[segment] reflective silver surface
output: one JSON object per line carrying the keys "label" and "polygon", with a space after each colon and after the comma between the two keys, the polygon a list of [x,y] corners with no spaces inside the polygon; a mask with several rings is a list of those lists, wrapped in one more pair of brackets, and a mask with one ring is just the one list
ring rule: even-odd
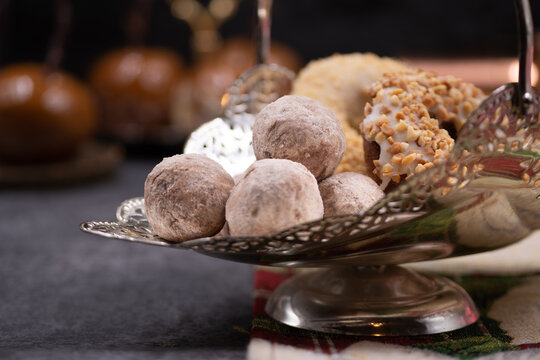
{"label": "reflective silver surface", "polygon": [[480,317],[474,304],[466,292],[454,283],[443,277],[431,275],[425,275],[396,266],[388,267],[356,268],[335,268],[298,275],[284,282],[272,295],[266,305],[266,311],[275,319],[291,326],[324,332],[357,335],[386,336],[400,336],[438,333],[458,329],[475,322]]}

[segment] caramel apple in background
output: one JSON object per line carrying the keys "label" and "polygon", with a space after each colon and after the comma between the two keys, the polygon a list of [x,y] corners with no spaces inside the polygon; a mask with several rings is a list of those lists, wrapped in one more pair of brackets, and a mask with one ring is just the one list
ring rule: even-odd
{"label": "caramel apple in background", "polygon": [[0,161],[14,163],[42,162],[63,159],[73,156],[81,145],[89,140],[97,124],[97,113],[94,99],[89,89],[73,77],[59,70],[49,70],[41,64],[18,64],[6,67],[0,70]]}
{"label": "caramel apple in background", "polygon": [[25,186],[60,185],[88,180],[108,173],[116,167],[123,157],[122,149],[115,145],[96,142],[92,137],[98,125],[98,112],[96,100],[93,93],[86,85],[60,69],[65,41],[71,22],[71,4],[69,0],[55,0],[56,27],[51,36],[44,63],[16,63],[0,68],[0,186]]}
{"label": "caramel apple in background", "polygon": [[130,47],[116,50],[106,54],[97,61],[91,70],[89,80],[98,97],[102,111],[102,131],[105,135],[122,140],[128,143],[138,143],[147,142],[151,143],[172,144],[180,142],[179,135],[174,132],[170,131],[170,106],[172,89],[181,81],[184,73],[184,67],[182,59],[177,55],[169,50],[157,48]]}
{"label": "caramel apple in background", "polygon": [[[195,64],[189,75],[174,91],[171,111],[174,123],[179,132],[187,135],[203,123],[222,114],[222,97],[232,84],[242,73],[255,65],[255,51],[253,41],[247,38],[235,37],[225,41],[222,48],[211,55],[204,56],[199,62]],[[302,60],[296,51],[285,45],[272,41],[269,63],[275,63],[286,67],[296,72],[302,67]]]}
{"label": "caramel apple in background", "polygon": [[119,146],[95,141],[93,135],[98,123],[98,112],[95,98],[90,89],[77,79],[61,70],[37,63],[23,63],[10,65],[0,69],[0,187],[57,186],[87,181],[110,173],[123,160],[123,151]]}
{"label": "caramel apple in background", "polygon": [[89,140],[97,125],[97,113],[95,101],[91,92],[84,84],[59,69],[63,54],[65,40],[70,28],[72,14],[70,0],[57,0],[53,3],[55,7],[55,29],[51,34],[49,46],[45,55],[45,64],[31,63],[12,64],[0,69],[0,163],[16,164],[57,161],[75,157],[80,147]]}

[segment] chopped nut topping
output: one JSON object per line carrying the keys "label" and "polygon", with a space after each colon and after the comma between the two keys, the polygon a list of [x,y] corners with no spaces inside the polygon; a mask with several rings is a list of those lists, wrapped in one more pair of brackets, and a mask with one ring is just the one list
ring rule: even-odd
{"label": "chopped nut topping", "polygon": [[469,102],[464,102],[463,105],[463,109],[466,115],[468,115],[473,111],[473,107],[471,103]]}
{"label": "chopped nut topping", "polygon": [[427,168],[424,165],[420,164],[418,164],[415,169],[415,173],[419,173],[425,170]]}
{"label": "chopped nut topping", "polygon": [[442,85],[438,85],[434,87],[433,86],[433,91],[437,94],[442,95],[446,95],[448,92],[447,87],[445,85],[441,84]]}
{"label": "chopped nut topping", "polygon": [[434,156],[435,154],[435,153],[432,147],[431,146],[427,146],[423,149],[425,149],[425,153],[430,156]]}
{"label": "chopped nut topping", "polygon": [[462,101],[464,96],[463,95],[457,88],[451,88],[449,92],[449,94],[451,97],[459,102]]}
{"label": "chopped nut topping", "polygon": [[385,135],[390,136],[394,135],[395,134],[395,130],[386,123],[384,123],[381,128],[382,131]]}
{"label": "chopped nut topping", "polygon": [[373,125],[371,124],[366,124],[365,127],[361,128],[363,127],[359,128],[362,130],[363,128],[366,134],[367,133],[369,134],[373,128]]}
{"label": "chopped nut topping", "polygon": [[375,125],[380,128],[381,128],[383,124],[387,124],[389,120],[388,117],[387,117],[383,115],[378,119],[375,121]]}
{"label": "chopped nut topping", "polygon": [[436,105],[434,98],[430,95],[428,94],[423,97],[422,102],[425,106],[430,107],[432,107]]}
{"label": "chopped nut topping", "polygon": [[371,114],[372,110],[372,105],[370,103],[366,103],[364,109],[364,115],[367,116]]}
{"label": "chopped nut topping", "polygon": [[402,143],[395,143],[391,145],[386,151],[392,154],[397,154],[401,152],[401,148],[400,144]]}
{"label": "chopped nut topping", "polygon": [[383,115],[389,114],[392,110],[387,106],[386,105],[382,105],[379,110],[379,113]]}
{"label": "chopped nut topping", "polygon": [[454,141],[445,130],[440,127],[441,122],[451,122],[459,132],[467,117],[484,97],[481,91],[472,85],[450,76],[439,76],[432,73],[420,71],[410,71],[393,74],[385,74],[382,79],[374,84],[369,91],[373,104],[364,108],[365,118],[360,127],[366,141],[376,141],[382,150],[378,163],[374,162],[376,175],[382,178],[397,182],[447,159],[454,145]]}
{"label": "chopped nut topping", "polygon": [[404,156],[402,153],[397,153],[392,157],[391,162],[396,165],[400,165],[402,162],[402,158],[403,160]]}
{"label": "chopped nut topping", "polygon": [[[407,124],[402,120],[400,120],[398,124],[396,126],[396,130],[401,132],[402,131],[406,131],[407,129]],[[396,120],[398,117],[399,112],[397,115],[396,113]]]}
{"label": "chopped nut topping", "polygon": [[443,120],[441,121],[445,121],[449,118],[449,114],[445,107],[440,107],[438,110],[437,114],[439,119]]}
{"label": "chopped nut topping", "polygon": [[447,108],[451,108],[455,103],[456,102],[454,98],[450,97],[445,97],[443,100],[443,105]]}
{"label": "chopped nut topping", "polygon": [[404,79],[399,79],[398,82],[399,89],[400,88],[406,91],[408,90],[408,86]]}
{"label": "chopped nut topping", "polygon": [[388,177],[390,177],[391,176],[393,172],[393,168],[391,164],[387,163],[382,168],[382,172],[383,176]]}
{"label": "chopped nut topping", "polygon": [[417,154],[415,152],[404,157],[402,161],[402,166],[408,166],[417,158]]}
{"label": "chopped nut topping", "polygon": [[411,127],[408,127],[407,131],[406,140],[410,142],[415,141],[419,138],[420,132],[415,130]]}
{"label": "chopped nut topping", "polygon": [[400,149],[402,153],[405,153],[409,147],[409,144],[406,142],[402,142],[398,144],[400,144]]}

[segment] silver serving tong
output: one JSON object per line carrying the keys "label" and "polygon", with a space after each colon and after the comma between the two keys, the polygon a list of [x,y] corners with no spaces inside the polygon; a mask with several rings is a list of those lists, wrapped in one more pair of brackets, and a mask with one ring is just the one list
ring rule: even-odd
{"label": "silver serving tong", "polygon": [[240,174],[256,160],[252,146],[252,128],[255,116],[264,106],[289,93],[294,79],[294,73],[284,67],[274,64],[267,64],[270,48],[272,0],[258,0],[257,5],[256,66],[246,71],[236,80],[224,96],[227,103],[224,109],[224,115],[204,124],[194,131],[186,141],[184,153],[196,153],[205,155],[218,162],[232,175]]}

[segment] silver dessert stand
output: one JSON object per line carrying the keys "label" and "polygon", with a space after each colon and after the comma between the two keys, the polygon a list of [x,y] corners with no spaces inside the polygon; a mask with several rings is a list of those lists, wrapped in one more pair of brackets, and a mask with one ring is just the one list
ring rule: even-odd
{"label": "silver dessert stand", "polygon": [[267,302],[266,311],[273,318],[291,326],[312,330],[344,334],[386,336],[430,334],[454,330],[474,323],[478,318],[478,313],[468,294],[456,284],[442,276],[422,274],[399,266],[406,263],[460,256],[493,250],[515,243],[540,227],[540,97],[530,85],[530,68],[532,60],[532,24],[527,0],[516,0],[523,38],[520,56],[520,83],[506,85],[498,89],[475,110],[461,131],[448,161],[433,167],[409,179],[363,214],[331,217],[299,225],[270,236],[201,238],[181,243],[168,242],[154,234],[145,216],[143,198],[137,198],[124,201],[117,210],[117,222],[92,221],[81,224],[82,230],[99,236],[198,252],[206,255],[233,261],[262,265],[319,269],[302,273],[286,281],[277,288]]}

